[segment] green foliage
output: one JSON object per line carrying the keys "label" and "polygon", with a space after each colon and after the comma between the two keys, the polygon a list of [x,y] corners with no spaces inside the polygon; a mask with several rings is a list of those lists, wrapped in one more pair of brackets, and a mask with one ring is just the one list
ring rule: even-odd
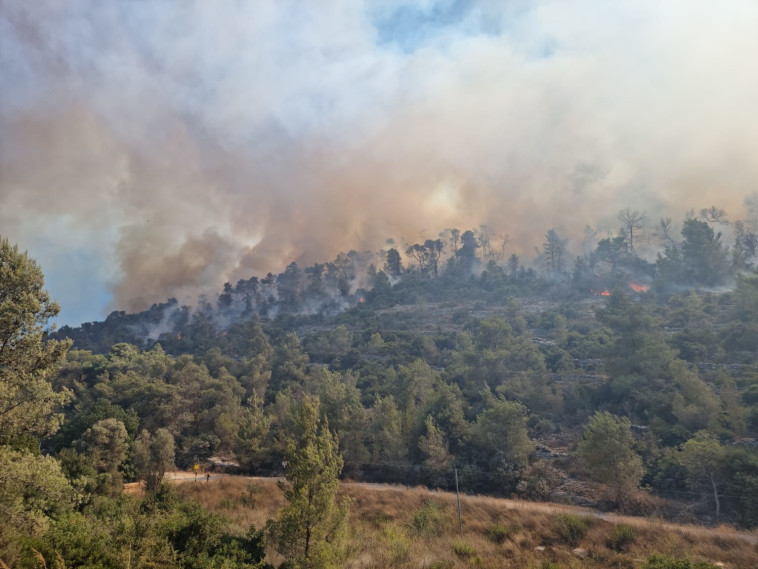
{"label": "green foliage", "polygon": [[261,486],[254,483],[249,484],[246,492],[240,496],[240,502],[244,507],[254,508],[256,504],[258,494],[260,494]]}
{"label": "green foliage", "polygon": [[369,414],[369,432],[372,462],[379,464],[395,464],[402,463],[408,453],[403,440],[402,415],[392,396],[381,397],[377,395]]}
{"label": "green foliage", "polygon": [[260,466],[265,460],[267,453],[267,439],[270,433],[271,419],[264,412],[262,399],[254,396],[248,402],[248,406],[243,409],[237,434],[234,443],[235,454],[239,462],[252,470]]}
{"label": "green foliage", "polygon": [[423,505],[414,512],[411,525],[417,535],[424,536],[440,536],[445,532],[451,522],[445,506],[432,500],[426,500]]}
{"label": "green foliage", "polygon": [[474,429],[474,439],[481,454],[478,461],[484,471],[489,473],[490,484],[505,487],[514,487],[527,463],[533,445],[529,439],[526,426],[526,408],[520,403],[507,401],[487,394],[485,397],[486,409],[479,414]]}
{"label": "green foliage", "polygon": [[674,396],[672,404],[673,413],[681,424],[692,431],[704,429],[712,425],[721,410],[721,403],[718,398],[708,385],[694,372],[687,369],[686,365],[683,361],[675,360],[669,367],[677,392]]}
{"label": "green foliage", "polygon": [[70,397],[66,390],[54,390],[50,381],[52,375],[62,361],[70,345],[69,341],[45,342],[47,321],[58,313],[58,305],[50,300],[44,286],[43,274],[36,262],[10,244],[7,239],[0,238],[0,521],[0,557],[12,565],[19,552],[20,539],[38,536],[46,532],[55,514],[65,511],[75,503],[76,497],[58,462],[39,453],[40,439],[55,432],[59,427],[62,416],[55,411]]}
{"label": "green foliage", "polygon": [[[97,493],[118,493],[121,478],[135,481],[137,464],[143,472],[152,444],[139,433],[166,430],[175,438],[175,461],[180,469],[213,456],[236,457],[243,471],[277,475],[290,441],[305,436],[297,405],[310,395],[320,397],[320,420],[328,420],[351,477],[453,488],[453,465],[458,465],[462,491],[504,495],[515,490],[530,499],[548,499],[562,480],[562,472],[583,473],[573,456],[546,458],[551,467],[536,462],[530,437],[549,447],[601,409],[629,419],[645,437],[634,440],[623,428],[606,443],[602,434],[579,446],[589,476],[614,486],[620,506],[640,481],[644,459],[644,483],[654,489],[693,492],[674,496],[695,501],[734,523],[754,524],[758,518],[756,452],[738,442],[758,436],[758,376],[754,375],[758,273],[739,275],[734,293],[682,292],[667,298],[673,284],[690,278],[702,285],[714,272],[731,273],[721,262],[725,257],[746,272],[752,260],[745,225],[740,235],[743,258],[729,257],[717,234],[699,222],[686,222],[681,242],[666,233],[667,251],[655,267],[640,258],[642,239],[631,233],[599,240],[594,252],[577,260],[570,282],[560,270],[547,277],[528,268],[526,259],[496,260],[485,231],[446,231],[448,250],[438,259],[427,256],[441,252],[436,242],[415,247],[426,272],[406,270],[397,249],[385,272],[365,268],[378,259],[355,251],[304,269],[292,264],[282,273],[226,285],[216,301],[191,309],[170,301],[135,316],[115,311],[105,321],[66,331],[80,345],[103,353],[73,350],[60,374],[45,370],[45,386],[57,397],[72,393],[62,428],[52,439],[40,441],[57,427],[61,399],[42,413],[40,428],[16,430],[6,442],[14,449],[53,451],[85,505],[97,500]],[[685,467],[679,447],[701,430],[714,434],[725,451],[721,468],[704,477]],[[650,293],[631,293],[628,281],[652,283]],[[614,290],[606,300],[588,298],[588,290]],[[3,253],[17,259],[21,274],[32,275],[17,251]],[[375,290],[356,292],[350,284],[360,280]],[[157,325],[168,330],[156,344],[151,340]],[[360,294],[365,301],[339,313]]]}
{"label": "green foliage", "polygon": [[269,523],[268,531],[278,551],[284,555],[290,567],[297,569],[311,569],[339,567],[344,559],[347,533],[347,520],[350,504],[347,498],[338,504],[335,497],[343,461],[339,455],[337,438],[329,430],[328,423],[321,423],[319,419],[318,399],[307,398],[299,408],[297,418],[303,435],[296,441],[292,439],[288,445],[286,479],[289,484],[281,484],[288,504],[281,509],[278,520]]}
{"label": "green foliage", "polygon": [[82,445],[92,465],[98,473],[102,474],[102,490],[107,493],[116,494],[120,493],[123,483],[123,478],[118,469],[127,457],[127,432],[123,423],[115,419],[104,419],[96,423],[82,435]]}
{"label": "green foliage", "polygon": [[147,430],[143,430],[133,446],[133,459],[136,471],[145,480],[146,490],[150,493],[155,493],[160,487],[165,473],[173,468],[175,459],[174,438],[168,430],[160,428],[152,436]]}
{"label": "green foliage", "polygon": [[584,436],[578,447],[579,454],[586,462],[593,477],[602,482],[613,486],[616,491],[616,502],[621,505],[627,493],[631,490],[638,487],[643,473],[642,461],[634,450],[629,419],[615,416],[607,412],[597,412],[591,418],[584,431]]}
{"label": "green foliage", "polygon": [[51,376],[63,359],[71,341],[43,341],[48,331],[47,322],[58,314],[59,308],[44,289],[44,277],[37,263],[4,238],[0,238],[0,444],[12,444],[20,437],[40,437],[56,432],[63,417],[55,412],[69,397],[66,391],[54,391],[50,382]]}
{"label": "green foliage", "polygon": [[556,535],[559,540],[571,546],[576,546],[585,535],[589,526],[589,519],[572,514],[559,514],[555,516],[555,523]]}
{"label": "green foliage", "polygon": [[476,555],[476,549],[472,546],[461,541],[453,543],[452,549],[456,556],[463,559],[473,559]]}
{"label": "green foliage", "polygon": [[448,449],[447,439],[442,431],[435,424],[432,416],[427,416],[425,423],[425,434],[419,438],[418,446],[424,461],[424,466],[434,474],[433,479],[444,474],[451,464],[453,458]]}
{"label": "green foliage", "polygon": [[392,563],[399,564],[409,560],[412,542],[406,530],[402,525],[391,523],[382,528],[381,540],[388,553]]}
{"label": "green foliage", "polygon": [[715,286],[723,283],[731,273],[730,260],[728,256],[728,249],[721,243],[721,233],[716,234],[708,223],[691,217],[684,222],[681,233],[683,240],[680,246],[674,245],[667,246],[664,255],[658,257],[658,267],[661,274],[667,281],[675,283],[693,283],[704,286]]}
{"label": "green foliage", "polygon": [[630,546],[636,542],[637,538],[637,530],[632,526],[622,524],[620,525],[615,525],[612,534],[606,542],[607,547],[618,552],[625,552],[629,550]]}
{"label": "green foliage", "polygon": [[485,536],[487,540],[493,543],[499,544],[503,544],[513,533],[511,528],[502,524],[495,524],[495,525],[487,529],[485,533]]}
{"label": "green foliage", "polygon": [[263,533],[251,526],[244,536],[230,535],[225,521],[219,516],[206,511],[197,504],[181,500],[171,487],[164,487],[161,491],[140,501],[126,496],[117,499],[101,498],[83,512],[71,512],[58,516],[45,535],[25,541],[25,551],[19,567],[38,569],[34,549],[47,560],[58,558],[67,567],[86,567],[108,569],[120,569],[128,567],[163,567],[167,569],[215,569],[226,568],[263,569],[271,567],[264,563]]}
{"label": "green foliage", "polygon": [[18,553],[18,540],[24,537],[32,537],[44,534],[50,526],[52,518],[61,512],[65,512],[75,504],[76,497],[58,462],[51,457],[38,456],[24,450],[16,451],[5,445],[0,445],[0,520],[0,558],[11,562]]}
{"label": "green foliage", "polygon": [[719,494],[723,492],[721,488],[724,481],[726,451],[714,435],[705,431],[700,431],[691,439],[683,444],[677,456],[678,462],[686,471],[688,485],[691,490],[712,495],[714,502],[715,515],[717,522],[720,515],[720,501]]}

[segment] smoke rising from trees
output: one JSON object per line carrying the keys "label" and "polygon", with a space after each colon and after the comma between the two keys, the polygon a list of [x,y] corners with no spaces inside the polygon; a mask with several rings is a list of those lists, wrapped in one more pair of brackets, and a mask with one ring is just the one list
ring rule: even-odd
{"label": "smoke rising from trees", "polygon": [[0,5],[0,60],[4,81],[0,118],[0,229],[50,267],[51,287],[63,304],[91,281],[108,283],[114,309],[137,310],[173,295],[196,294],[251,275],[278,272],[293,260],[304,266],[351,248],[379,250],[388,236],[421,243],[449,227],[475,227],[482,223],[511,236],[505,256],[539,247],[550,226],[578,244],[588,223],[603,231],[617,231],[619,209],[646,210],[652,220],[716,203],[736,219],[758,176],[757,74],[750,72],[758,45],[758,6],[753,2],[618,2],[511,2],[504,8],[488,2],[359,3],[343,0],[307,5],[298,3],[28,2],[10,0]]}

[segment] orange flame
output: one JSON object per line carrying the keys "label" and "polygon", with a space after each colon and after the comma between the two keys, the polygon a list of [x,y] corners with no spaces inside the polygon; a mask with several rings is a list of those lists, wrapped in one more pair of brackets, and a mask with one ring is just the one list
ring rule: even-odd
{"label": "orange flame", "polygon": [[358,299],[358,303],[364,303],[365,301],[366,300],[362,297],[361,297]]}
{"label": "orange flame", "polygon": [[178,332],[177,335],[177,339],[180,340],[181,340],[181,332]]}
{"label": "orange flame", "polygon": [[635,292],[640,293],[648,292],[648,291],[650,287],[649,285],[643,285],[632,282],[627,283],[631,289]]}
{"label": "orange flame", "polygon": [[611,293],[606,289],[601,291],[590,290],[591,294],[595,295],[596,296],[610,296]]}

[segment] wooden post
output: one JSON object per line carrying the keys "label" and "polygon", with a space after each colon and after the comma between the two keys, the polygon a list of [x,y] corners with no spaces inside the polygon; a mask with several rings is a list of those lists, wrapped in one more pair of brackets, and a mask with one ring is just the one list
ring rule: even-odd
{"label": "wooden post", "polygon": [[459,490],[458,477],[457,472],[457,468],[455,468],[455,481],[456,485],[457,505],[458,511],[459,527],[462,540],[463,538],[462,522],[461,513],[460,497]]}

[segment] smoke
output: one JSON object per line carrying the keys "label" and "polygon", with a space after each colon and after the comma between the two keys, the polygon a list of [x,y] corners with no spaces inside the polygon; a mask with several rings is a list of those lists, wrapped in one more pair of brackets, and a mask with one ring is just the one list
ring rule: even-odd
{"label": "smoke", "polygon": [[0,117],[0,230],[40,260],[54,297],[75,308],[68,320],[95,318],[104,307],[137,310],[170,297],[192,296],[255,274],[280,271],[293,260],[303,265],[332,258],[341,250],[380,249],[389,237],[414,242],[453,226],[465,229],[483,223],[512,237],[506,253],[532,251],[550,227],[557,227],[578,246],[588,223],[604,231],[617,230],[616,212],[626,206],[647,211],[650,220],[716,204],[737,219],[758,178],[758,75],[752,71],[758,47],[758,4],[749,0],[724,3],[650,0],[557,2],[420,1],[416,3],[333,0],[325,2],[73,2],[5,0],[0,4],[0,63],[3,81]]}

